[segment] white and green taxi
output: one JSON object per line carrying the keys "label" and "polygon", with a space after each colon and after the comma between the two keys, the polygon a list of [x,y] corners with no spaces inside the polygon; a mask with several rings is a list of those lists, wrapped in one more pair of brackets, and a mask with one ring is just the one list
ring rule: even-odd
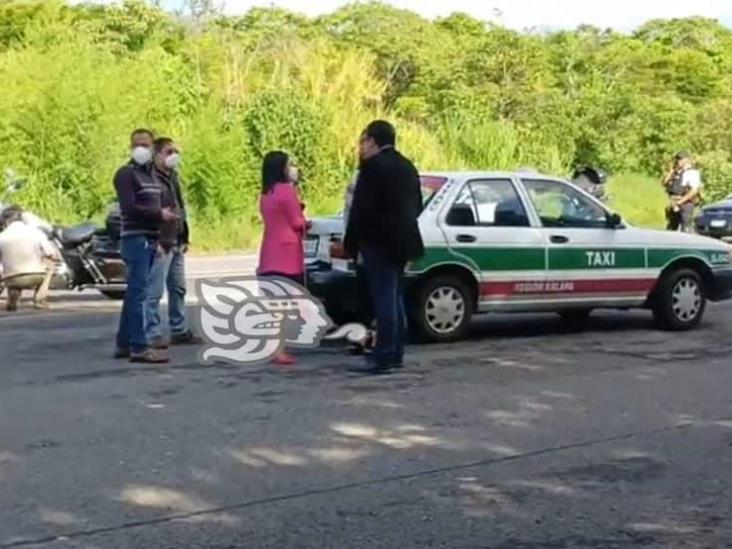
{"label": "white and green taxi", "polygon": [[[699,325],[708,302],[732,298],[732,248],[720,241],[698,235],[633,228],[595,198],[566,181],[533,173],[475,173],[438,173],[422,175],[424,206],[419,222],[426,250],[425,256],[407,267],[407,303],[411,328],[424,339],[434,341],[454,341],[464,336],[473,314],[496,312],[556,312],[571,327],[582,328],[593,309],[650,308],[661,328],[686,331]],[[328,259],[326,238],[339,235],[338,217],[315,221],[305,254],[309,256],[308,285],[312,293],[325,301],[326,309],[342,323],[356,306],[353,264]]]}

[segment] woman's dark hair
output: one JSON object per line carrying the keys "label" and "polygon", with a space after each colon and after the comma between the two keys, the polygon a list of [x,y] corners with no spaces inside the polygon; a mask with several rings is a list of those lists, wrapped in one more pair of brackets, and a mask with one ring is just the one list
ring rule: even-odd
{"label": "woman's dark hair", "polygon": [[262,194],[267,194],[273,189],[274,185],[288,180],[286,170],[289,159],[288,155],[281,151],[273,151],[266,154],[263,161],[262,172]]}

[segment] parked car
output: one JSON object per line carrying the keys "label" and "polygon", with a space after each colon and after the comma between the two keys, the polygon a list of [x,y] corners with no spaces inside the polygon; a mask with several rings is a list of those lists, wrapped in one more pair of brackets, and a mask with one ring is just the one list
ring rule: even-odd
{"label": "parked car", "polygon": [[[496,312],[557,312],[570,327],[581,328],[593,309],[649,308],[662,328],[687,331],[700,325],[707,302],[732,298],[732,255],[727,244],[703,236],[633,228],[596,198],[571,183],[535,173],[433,173],[422,176],[425,202],[419,221],[427,252],[424,257],[407,268],[407,304],[411,329],[423,340],[443,342],[454,341],[464,337],[474,314]],[[332,217],[327,226],[316,221],[309,235],[308,254],[313,260],[308,270],[308,286],[312,294],[322,299],[335,322],[345,322],[357,302],[353,262],[328,259],[322,246],[344,228]]]}
{"label": "parked car", "polygon": [[732,243],[732,194],[722,201],[711,204],[702,208],[699,216],[695,219],[696,231],[700,234]]}

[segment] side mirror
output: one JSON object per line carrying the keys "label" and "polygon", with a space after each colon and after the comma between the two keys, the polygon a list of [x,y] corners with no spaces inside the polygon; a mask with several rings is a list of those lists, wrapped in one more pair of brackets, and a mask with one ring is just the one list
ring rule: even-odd
{"label": "side mirror", "polygon": [[607,226],[610,228],[616,228],[622,225],[622,219],[620,215],[616,213],[608,213],[607,218]]}

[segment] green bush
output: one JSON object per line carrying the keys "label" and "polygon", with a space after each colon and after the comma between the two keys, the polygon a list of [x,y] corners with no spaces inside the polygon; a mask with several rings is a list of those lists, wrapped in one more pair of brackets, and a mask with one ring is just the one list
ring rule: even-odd
{"label": "green bush", "polygon": [[655,179],[650,177],[638,174],[624,174],[620,173],[609,178],[607,192],[609,196],[609,203],[612,208],[631,224],[640,227],[662,229],[665,225],[665,209],[668,203],[668,199],[659,179]]}
{"label": "green bush", "polygon": [[732,194],[732,156],[729,151],[722,151],[716,150],[704,153],[697,158],[697,164],[701,171],[704,186],[703,197],[705,202],[711,202],[719,200]]}
{"label": "green bush", "polygon": [[434,22],[380,3],[351,5],[322,18],[306,18],[278,9],[257,9],[242,17],[213,16],[196,19],[171,15],[142,0],[125,0],[119,5],[69,5],[60,0],[0,4],[0,169],[13,168],[30,183],[17,199],[24,205],[60,224],[102,217],[113,196],[112,175],[127,158],[129,132],[143,126],[174,138],[183,149],[183,177],[193,228],[194,251],[255,248],[261,231],[258,207],[262,155],[272,148],[289,151],[302,168],[302,191],[311,216],[340,210],[344,186],[356,169],[356,147],[360,132],[372,118],[389,118],[398,126],[400,147],[422,170],[509,170],[528,166],[562,176],[575,166],[590,163],[617,174],[609,184],[614,206],[635,225],[662,227],[665,198],[658,182],[671,153],[688,148],[699,158],[708,201],[732,193],[732,32],[714,21],[698,18],[651,22],[631,36],[589,28],[544,35],[511,31],[458,14]]}

